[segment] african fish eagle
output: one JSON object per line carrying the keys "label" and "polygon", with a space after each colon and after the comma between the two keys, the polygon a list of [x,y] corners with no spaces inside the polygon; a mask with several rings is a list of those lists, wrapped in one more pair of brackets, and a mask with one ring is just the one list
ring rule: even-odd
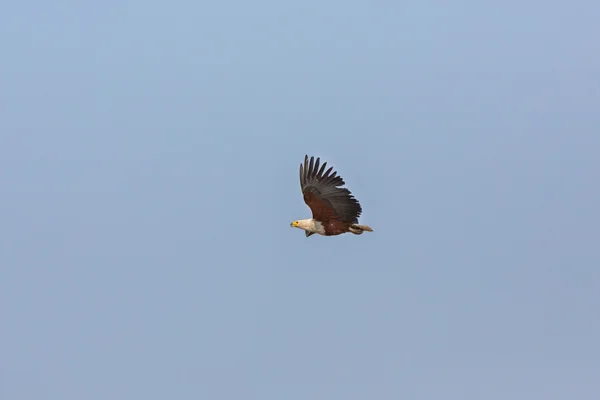
{"label": "african fish eagle", "polygon": [[315,233],[325,236],[339,235],[348,232],[359,235],[366,231],[374,231],[368,226],[358,224],[358,217],[362,214],[362,209],[359,203],[348,189],[342,187],[345,183],[341,176],[336,176],[337,172],[331,167],[324,173],[327,163],[323,163],[319,170],[320,158],[316,158],[316,163],[313,156],[309,159],[306,154],[304,164],[300,164],[299,174],[302,193],[305,203],[311,208],[313,218],[293,221],[290,226],[304,230],[307,238]]}

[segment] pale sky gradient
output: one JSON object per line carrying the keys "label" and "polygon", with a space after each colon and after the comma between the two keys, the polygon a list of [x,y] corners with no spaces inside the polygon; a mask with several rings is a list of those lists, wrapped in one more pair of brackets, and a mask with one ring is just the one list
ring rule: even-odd
{"label": "pale sky gradient", "polygon": [[[57,1],[6,2],[0,15],[0,396],[1,400],[214,399],[305,400],[309,399],[600,400],[600,4],[596,1],[422,1],[418,2],[144,1]],[[362,220],[376,231],[362,236],[309,237],[288,225],[292,220],[311,216],[300,194],[297,169],[305,154],[319,156],[336,168],[364,208]]]}

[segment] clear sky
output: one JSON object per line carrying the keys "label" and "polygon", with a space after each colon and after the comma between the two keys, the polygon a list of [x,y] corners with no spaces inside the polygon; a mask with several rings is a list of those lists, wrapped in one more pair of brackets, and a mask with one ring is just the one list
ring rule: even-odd
{"label": "clear sky", "polygon": [[[0,14],[0,391],[1,400],[212,399],[304,400],[308,399],[593,400],[600,398],[600,6],[597,1],[388,1],[225,1],[87,1],[9,1]],[[363,206],[362,222],[375,229],[361,236],[309,237],[288,224],[311,215],[300,194],[298,168],[305,154],[319,156],[336,168]]]}

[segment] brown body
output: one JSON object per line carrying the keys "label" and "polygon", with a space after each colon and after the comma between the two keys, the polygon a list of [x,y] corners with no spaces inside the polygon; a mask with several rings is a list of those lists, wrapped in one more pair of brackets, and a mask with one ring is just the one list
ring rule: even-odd
{"label": "brown body", "polygon": [[353,224],[344,221],[334,220],[330,220],[323,224],[325,231],[325,236],[330,236],[339,235],[345,233],[350,232],[350,228]]}

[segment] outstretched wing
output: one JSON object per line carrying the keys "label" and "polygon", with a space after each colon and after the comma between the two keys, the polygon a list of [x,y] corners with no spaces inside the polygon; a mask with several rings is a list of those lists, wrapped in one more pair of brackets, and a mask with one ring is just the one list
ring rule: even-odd
{"label": "outstretched wing", "polygon": [[362,210],[360,205],[348,189],[339,187],[345,184],[343,179],[334,170],[332,173],[332,167],[325,171],[327,163],[323,163],[319,169],[320,160],[318,157],[315,163],[314,156],[309,159],[306,154],[304,164],[300,164],[300,178],[301,188],[305,203],[310,207],[314,219],[322,222],[333,219],[339,220],[352,223],[357,223]]}

